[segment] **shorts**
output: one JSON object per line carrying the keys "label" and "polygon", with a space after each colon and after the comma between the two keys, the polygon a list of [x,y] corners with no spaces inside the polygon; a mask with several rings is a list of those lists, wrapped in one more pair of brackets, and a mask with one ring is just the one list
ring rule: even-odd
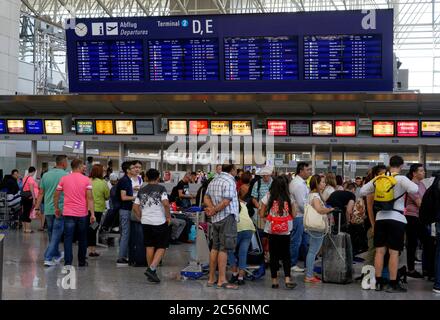
{"label": "shorts", "polygon": [[143,224],[144,246],[147,247],[162,248],[164,249],[169,247],[170,228],[167,223],[160,225],[151,225]]}
{"label": "shorts", "polygon": [[377,248],[382,247],[386,247],[390,249],[398,251],[402,251],[404,247],[404,239],[406,224],[398,221],[392,220],[386,219],[388,220],[380,220],[376,221],[374,231],[374,246]]}
{"label": "shorts", "polygon": [[225,252],[231,250],[235,250],[236,246],[237,238],[237,223],[233,214],[231,214],[224,219],[218,222],[212,224],[212,249],[214,250],[221,251]]}

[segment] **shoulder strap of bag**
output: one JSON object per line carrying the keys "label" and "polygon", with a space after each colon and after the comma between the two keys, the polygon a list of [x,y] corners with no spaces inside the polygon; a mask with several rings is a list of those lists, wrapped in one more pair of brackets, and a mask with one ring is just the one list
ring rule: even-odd
{"label": "shoulder strap of bag", "polygon": [[259,203],[260,199],[260,192],[261,184],[261,180],[260,178],[257,182],[257,200]]}
{"label": "shoulder strap of bag", "polygon": [[24,189],[25,186],[27,182],[30,177],[31,176],[27,176],[27,177],[24,182],[23,185],[22,189]]}

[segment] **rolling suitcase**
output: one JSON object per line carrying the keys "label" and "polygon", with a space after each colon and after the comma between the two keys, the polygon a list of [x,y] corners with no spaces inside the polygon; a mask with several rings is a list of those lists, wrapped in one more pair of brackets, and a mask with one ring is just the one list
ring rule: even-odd
{"label": "rolling suitcase", "polygon": [[335,234],[331,232],[325,236],[322,248],[322,281],[328,283],[347,284],[353,282],[353,254],[351,241],[349,233],[341,232],[341,211],[339,211],[338,228],[337,233]]}
{"label": "rolling suitcase", "polygon": [[146,256],[146,251],[144,245],[143,228],[141,222],[130,221],[130,226],[129,249],[129,264],[136,267],[144,267],[147,265]]}

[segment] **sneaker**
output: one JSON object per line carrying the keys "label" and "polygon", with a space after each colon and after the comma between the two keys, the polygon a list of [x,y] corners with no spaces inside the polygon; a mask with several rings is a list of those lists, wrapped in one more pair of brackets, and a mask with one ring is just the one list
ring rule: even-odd
{"label": "sneaker", "polygon": [[44,262],[44,266],[47,267],[55,266],[57,263],[51,260],[45,260]]}
{"label": "sneaker", "polygon": [[388,285],[388,286],[385,290],[386,292],[391,293],[402,293],[407,292],[407,289],[404,287],[402,285],[399,281],[396,286]]}
{"label": "sneaker", "polygon": [[421,275],[418,271],[414,270],[412,271],[408,271],[406,275],[407,277],[416,278],[424,278],[422,274]]}
{"label": "sneaker", "polygon": [[304,268],[300,268],[300,267],[296,265],[292,267],[291,270],[291,271],[301,273],[302,273],[306,270]]}
{"label": "sneaker", "polygon": [[434,287],[432,291],[437,294],[440,294],[440,289],[435,288]]}
{"label": "sneaker", "polygon": [[79,262],[78,266],[81,267],[87,267],[88,266],[88,262],[86,261],[82,262]]}
{"label": "sneaker", "polygon": [[159,283],[160,281],[160,280],[157,275],[156,270],[154,271],[149,268],[147,268],[144,274],[147,276],[148,280],[155,283]]}
{"label": "sneaker", "polygon": [[121,259],[118,259],[116,263],[117,267],[127,267],[128,265],[128,260],[124,258],[119,258]]}
{"label": "sneaker", "polygon": [[58,258],[54,258],[54,262],[57,264],[60,264],[61,262],[64,258],[64,252],[61,252],[59,257]]}
{"label": "sneaker", "polygon": [[309,283],[319,283],[323,282],[317,277],[315,276],[311,278],[305,277],[304,282]]}

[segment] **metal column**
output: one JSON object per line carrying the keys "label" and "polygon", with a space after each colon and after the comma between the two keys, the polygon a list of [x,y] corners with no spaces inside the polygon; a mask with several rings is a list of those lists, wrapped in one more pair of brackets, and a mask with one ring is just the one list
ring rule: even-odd
{"label": "metal column", "polygon": [[160,168],[161,176],[163,179],[164,175],[164,169],[163,164],[164,156],[163,143],[161,144],[160,155]]}
{"label": "metal column", "polygon": [[342,167],[341,174],[344,182],[345,180],[345,151],[343,151],[342,154]]}
{"label": "metal column", "polygon": [[125,156],[125,152],[124,143],[120,142],[119,143],[119,151],[118,158],[119,164],[119,168],[121,168],[122,164],[124,161]]}
{"label": "metal column", "polygon": [[86,165],[87,162],[87,142],[85,141],[83,141],[83,160]]}
{"label": "metal column", "polygon": [[425,146],[419,145],[418,148],[418,162],[422,164],[425,168],[426,171],[426,151]]}
{"label": "metal column", "polygon": [[332,159],[333,147],[331,144],[329,147],[329,163],[328,172],[332,172]]}
{"label": "metal column", "polygon": [[316,172],[316,145],[312,145],[312,156],[311,154],[312,160],[312,173],[315,174]]}
{"label": "metal column", "polygon": [[37,168],[37,142],[36,140],[32,140],[31,143],[31,166]]}

